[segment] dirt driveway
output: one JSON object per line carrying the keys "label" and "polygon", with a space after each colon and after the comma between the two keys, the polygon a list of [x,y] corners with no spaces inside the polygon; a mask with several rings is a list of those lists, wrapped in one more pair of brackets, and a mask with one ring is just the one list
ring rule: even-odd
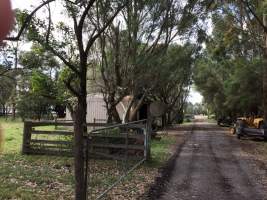
{"label": "dirt driveway", "polygon": [[201,122],[196,122],[192,127],[192,132],[188,134],[186,141],[181,147],[177,148],[177,152],[162,171],[162,177],[158,178],[155,183],[151,188],[145,199],[166,200],[216,200],[262,200],[267,199],[266,190],[258,179],[257,172],[257,164],[251,159],[242,153],[240,142],[235,138],[226,133],[226,130],[215,125]]}

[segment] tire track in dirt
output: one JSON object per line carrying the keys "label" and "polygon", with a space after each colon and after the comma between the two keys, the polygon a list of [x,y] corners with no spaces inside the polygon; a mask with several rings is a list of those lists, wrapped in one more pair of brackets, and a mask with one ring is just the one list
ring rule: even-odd
{"label": "tire track in dirt", "polygon": [[263,200],[265,199],[256,185],[249,170],[248,169],[245,162],[241,162],[243,158],[236,157],[236,151],[240,150],[237,143],[233,143],[232,138],[227,136],[220,128],[213,125],[205,125],[197,123],[196,125],[192,126],[192,130],[182,145],[178,147],[176,153],[162,170],[162,176],[157,178],[155,183],[150,189],[145,199],[154,200],[170,200],[174,199],[185,200],[197,199],[202,200],[255,200]]}
{"label": "tire track in dirt", "polygon": [[176,165],[176,163],[182,149],[187,142],[192,136],[194,129],[194,125],[193,123],[190,129],[190,133],[186,136],[185,135],[185,140],[179,145],[178,145],[174,154],[160,170],[160,176],[158,177],[156,177],[154,184],[150,186],[150,189],[144,196],[137,198],[141,200],[145,199],[148,200],[157,199],[165,193],[167,189],[167,185],[169,184],[169,181],[175,171],[174,169]]}

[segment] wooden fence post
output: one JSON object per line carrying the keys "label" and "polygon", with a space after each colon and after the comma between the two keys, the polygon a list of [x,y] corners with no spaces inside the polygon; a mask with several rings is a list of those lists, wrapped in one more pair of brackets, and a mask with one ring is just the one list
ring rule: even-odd
{"label": "wooden fence post", "polygon": [[31,136],[32,123],[28,121],[25,121],[24,123],[23,138],[22,150],[22,154],[27,154],[29,149],[30,144]]}
{"label": "wooden fence post", "polygon": [[152,131],[151,126],[152,121],[150,117],[148,117],[146,124],[146,129],[145,127],[146,135],[146,143],[147,141],[146,148],[146,158],[148,161],[151,157],[151,129]]}

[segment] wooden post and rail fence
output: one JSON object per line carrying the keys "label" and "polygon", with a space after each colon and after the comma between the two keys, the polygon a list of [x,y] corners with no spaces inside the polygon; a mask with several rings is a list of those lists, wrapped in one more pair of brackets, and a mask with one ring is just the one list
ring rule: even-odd
{"label": "wooden post and rail fence", "polygon": [[[111,159],[126,159],[120,154],[124,154],[127,150],[127,159],[137,159],[141,156],[147,159],[150,157],[150,127],[147,122],[147,120],[141,120],[133,123],[125,124],[112,125],[104,123],[88,123],[88,133],[85,134],[85,148],[88,148],[91,155],[102,158]],[[22,152],[24,154],[50,155],[69,156],[73,156],[73,134],[74,136],[73,127],[73,121],[25,121],[24,126]],[[54,131],[51,126],[58,127]],[[89,142],[89,147],[86,146]],[[59,126],[61,129],[57,130]]]}

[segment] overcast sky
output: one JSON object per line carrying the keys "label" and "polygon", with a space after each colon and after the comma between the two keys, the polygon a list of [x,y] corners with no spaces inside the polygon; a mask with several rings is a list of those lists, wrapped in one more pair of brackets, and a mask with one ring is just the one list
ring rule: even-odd
{"label": "overcast sky", "polygon": [[12,4],[13,9],[14,8],[18,8],[23,9],[30,8],[30,5],[34,4],[35,1],[35,3],[40,1],[36,0],[11,0]]}

